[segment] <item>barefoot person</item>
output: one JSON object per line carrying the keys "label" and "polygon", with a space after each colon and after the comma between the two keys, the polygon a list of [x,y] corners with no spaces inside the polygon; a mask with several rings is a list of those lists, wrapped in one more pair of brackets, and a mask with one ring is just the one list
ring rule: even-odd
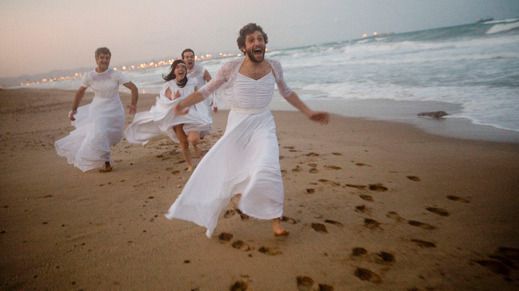
{"label": "barefoot person", "polygon": [[[197,88],[202,88],[205,84],[211,80],[211,76],[207,70],[200,64],[196,63],[196,59],[195,54],[193,50],[189,48],[182,50],[181,56],[185,63],[187,67],[188,73],[187,77],[194,82]],[[211,95],[202,102],[195,104],[193,108],[199,112],[199,113],[204,115],[204,119],[208,120],[212,126],[212,112],[216,113],[218,109],[214,101],[214,97]],[[197,139],[196,135],[192,135],[193,142],[199,142],[199,140],[202,136]]]}
{"label": "barefoot person", "polygon": [[[80,87],[76,93],[71,110],[68,116],[75,128],[69,135],[55,142],[55,147],[58,155],[65,157],[68,162],[84,172],[99,167],[101,172],[108,172],[112,170],[111,161],[111,147],[119,142],[122,137],[125,124],[125,116],[124,109],[119,96],[119,86],[123,85],[131,90],[131,102],[129,109],[129,114],[135,114],[138,97],[138,89],[123,73],[109,69],[111,54],[109,48],[103,47],[95,51],[96,68],[84,75]],[[88,87],[93,89],[95,96],[90,104],[78,107]]]}
{"label": "barefoot person", "polygon": [[254,218],[272,220],[272,230],[277,237],[289,234],[279,222],[283,214],[284,192],[279,161],[279,151],[274,120],[269,108],[276,83],[282,96],[291,104],[311,120],[324,124],[329,122],[329,113],[311,111],[284,82],[281,65],[276,61],[264,58],[267,36],[259,25],[252,23],[243,27],[237,40],[239,49],[244,53],[245,57],[224,64],[217,73],[215,78],[202,88],[177,104],[176,111],[180,113],[185,111],[191,106],[203,100],[220,87],[231,90],[230,104],[231,108],[225,133],[203,158],[185,186],[182,192],[170,208],[166,216],[169,220],[175,218],[191,221],[206,228],[206,234],[209,238],[215,229],[219,216],[233,197],[239,194],[240,198],[237,206],[243,213]]}
{"label": "barefoot person", "polygon": [[199,112],[199,110],[193,110],[185,115],[175,115],[174,108],[178,102],[196,90],[195,83],[186,77],[187,73],[187,68],[183,60],[176,60],[172,63],[170,73],[163,78],[168,82],[164,84],[159,96],[156,98],[156,102],[149,111],[137,113],[133,121],[125,131],[125,137],[129,143],[140,144],[145,145],[150,139],[163,134],[168,136],[173,141],[179,143],[188,167],[187,170],[191,171],[193,167],[191,156],[189,149],[189,143],[193,146],[195,153],[199,155],[198,143],[201,135],[203,136],[209,131],[211,124],[203,112]]}

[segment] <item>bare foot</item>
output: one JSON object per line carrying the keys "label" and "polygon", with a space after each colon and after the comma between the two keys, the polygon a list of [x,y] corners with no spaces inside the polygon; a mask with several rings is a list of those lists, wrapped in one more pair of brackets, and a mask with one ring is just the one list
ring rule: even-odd
{"label": "bare foot", "polygon": [[101,169],[100,167],[99,172],[103,173],[110,172],[113,170],[113,169],[110,163],[109,162],[105,162],[105,164]]}
{"label": "bare foot", "polygon": [[289,235],[289,232],[284,229],[281,225],[280,219],[278,218],[272,220],[272,228],[274,235],[278,237],[287,236]]}
{"label": "bare foot", "polygon": [[192,172],[193,168],[193,166],[192,165],[188,165],[186,169],[184,169],[188,172]]}

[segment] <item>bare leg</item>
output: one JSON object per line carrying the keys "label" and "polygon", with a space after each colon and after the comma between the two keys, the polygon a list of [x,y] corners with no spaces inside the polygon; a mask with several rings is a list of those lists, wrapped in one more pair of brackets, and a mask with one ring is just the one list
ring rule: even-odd
{"label": "bare leg", "polygon": [[113,169],[109,161],[106,161],[104,165],[100,170],[99,168],[99,172],[103,173],[106,172],[111,172]]}
{"label": "bare leg", "polygon": [[201,157],[201,153],[199,147],[198,149],[198,144],[200,141],[200,133],[196,131],[191,131],[190,133],[189,131],[187,138],[188,138],[188,142],[193,145],[194,153],[195,151],[195,156],[196,158],[200,158]]}
{"label": "bare leg", "polygon": [[272,220],[272,229],[274,233],[274,236],[288,236],[289,234],[289,232],[284,229],[281,224],[281,219],[279,218],[277,218]]}
{"label": "bare leg", "polygon": [[173,127],[173,128],[179,141],[181,149],[187,164],[187,171],[192,171],[193,167],[191,156],[189,150],[189,146],[188,142],[187,137],[183,129],[183,125],[177,125]]}

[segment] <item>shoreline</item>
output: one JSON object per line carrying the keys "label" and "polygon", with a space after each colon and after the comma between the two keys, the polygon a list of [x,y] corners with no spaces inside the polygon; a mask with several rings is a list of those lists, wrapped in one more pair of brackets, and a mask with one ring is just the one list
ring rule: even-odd
{"label": "shoreline", "polygon": [[[474,123],[469,118],[452,116],[462,112],[462,106],[458,104],[436,101],[403,101],[387,99],[352,99],[348,100],[336,99],[302,99],[305,103],[315,110],[323,110],[340,116],[409,124],[429,134],[460,139],[488,141],[502,143],[519,143],[519,131],[504,129],[494,126]],[[270,106],[272,111],[292,111],[296,110],[276,92]],[[444,111],[448,113],[446,117],[438,119],[416,116],[419,112]],[[76,92],[71,90],[48,88],[18,88],[2,90],[23,90]],[[156,93],[141,93],[140,96],[156,96]],[[120,91],[121,95],[127,94],[127,91]],[[229,108],[223,105],[224,110]]]}
{"label": "shoreline", "polygon": [[[462,139],[509,143],[519,143],[519,132],[487,125],[478,124],[467,118],[452,116],[454,114],[461,113],[462,107],[458,104],[434,101],[401,101],[385,99],[355,100],[343,100],[331,99],[307,100],[305,102],[313,108],[326,111],[346,117],[360,118],[383,121],[409,124],[427,133],[447,137]],[[444,111],[450,114],[443,118],[437,119],[418,117],[419,112]],[[278,99],[273,101],[272,109],[293,110],[290,105],[279,97]]]}

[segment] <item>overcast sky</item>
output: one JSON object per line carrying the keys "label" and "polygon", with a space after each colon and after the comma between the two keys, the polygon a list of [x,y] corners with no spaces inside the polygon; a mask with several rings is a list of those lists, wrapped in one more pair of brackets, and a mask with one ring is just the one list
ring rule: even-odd
{"label": "overcast sky", "polygon": [[519,0],[254,0],[189,0],[87,0],[0,0],[0,77],[10,77],[25,74],[43,73],[51,70],[95,66],[93,52],[97,47],[106,46],[112,50],[112,65],[177,56],[183,48],[192,47],[197,53],[208,52],[238,52],[235,42],[239,28],[251,21],[260,24],[269,35],[269,48],[274,49],[358,38],[365,32],[400,32],[469,23],[485,17],[504,18],[519,17]]}

